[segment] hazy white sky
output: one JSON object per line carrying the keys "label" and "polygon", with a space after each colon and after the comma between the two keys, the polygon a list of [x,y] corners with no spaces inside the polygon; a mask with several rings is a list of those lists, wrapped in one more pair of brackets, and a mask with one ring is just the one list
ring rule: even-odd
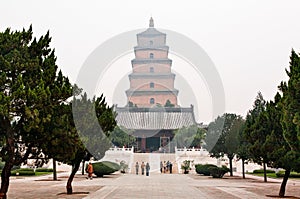
{"label": "hazy white sky", "polygon": [[[288,65],[290,52],[292,48],[300,52],[300,0],[294,0],[260,0],[220,0],[202,1],[198,0],[192,1],[158,0],[144,1],[138,0],[118,1],[114,0],[106,1],[99,1],[93,0],[87,1],[31,0],[23,1],[11,0],[0,2],[0,30],[10,27],[14,29],[28,28],[32,23],[35,35],[40,36],[49,30],[52,37],[52,46],[55,47],[59,65],[65,75],[69,76],[71,81],[75,82],[79,70],[85,60],[92,51],[103,42],[110,38],[123,32],[141,28],[147,28],[149,19],[152,14],[155,21],[155,27],[172,30],[185,35],[199,44],[207,53],[213,61],[222,79],[226,97],[226,112],[233,112],[244,116],[251,107],[257,92],[261,91],[266,100],[272,99],[280,82],[286,78],[284,70]],[[209,113],[199,110],[200,120],[206,123],[211,120]],[[126,67],[132,68],[129,61]]]}

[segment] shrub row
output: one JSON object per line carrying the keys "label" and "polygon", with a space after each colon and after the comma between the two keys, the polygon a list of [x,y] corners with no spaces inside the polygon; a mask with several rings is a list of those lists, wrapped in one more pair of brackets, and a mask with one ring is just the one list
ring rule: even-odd
{"label": "shrub row", "polygon": [[36,168],[36,170],[34,171],[39,172],[53,172],[53,169],[45,168]]}
{"label": "shrub row", "polygon": [[201,174],[205,176],[210,176],[210,173],[209,168],[212,167],[218,167],[215,165],[211,164],[207,164],[203,165],[201,164],[197,164],[195,165],[196,171],[198,174]]}
{"label": "shrub row", "polygon": [[104,162],[98,162],[91,164],[93,165],[94,173],[97,177],[103,177],[103,175],[108,175],[117,171],[120,170],[120,165],[116,163],[107,161],[102,161]]}
{"label": "shrub row", "polygon": [[[259,169],[257,170],[253,170],[253,173],[257,174],[264,173],[264,170],[263,169]],[[266,170],[266,173],[275,173],[275,171],[273,170]]]}
{"label": "shrub row", "polygon": [[31,176],[35,175],[35,173],[33,169],[30,169],[25,168],[21,169],[18,169],[11,171],[11,175],[13,176],[17,176],[18,173],[18,176]]}
{"label": "shrub row", "polygon": [[218,167],[216,165],[210,164],[201,165],[203,164],[197,164],[196,166],[195,164],[196,171],[199,175],[200,174],[207,176],[212,176],[214,178],[222,178],[226,173],[230,171],[226,166]]}

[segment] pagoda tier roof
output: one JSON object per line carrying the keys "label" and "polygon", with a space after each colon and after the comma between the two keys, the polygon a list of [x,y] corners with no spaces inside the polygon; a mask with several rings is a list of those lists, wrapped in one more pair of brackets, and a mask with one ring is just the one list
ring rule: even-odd
{"label": "pagoda tier roof", "polygon": [[150,50],[154,50],[167,51],[169,50],[169,46],[162,46],[149,45],[145,46],[135,46],[134,49],[135,51]]}
{"label": "pagoda tier roof", "polygon": [[173,130],[197,124],[194,117],[193,106],[187,108],[169,107],[140,108],[138,107],[116,107],[117,116],[116,119],[118,125],[127,128],[125,129],[140,130]]}
{"label": "pagoda tier roof", "polygon": [[152,27],[151,27],[146,30],[142,32],[137,34],[137,37],[151,37],[162,36],[166,36],[166,34],[161,32],[156,29]]}
{"label": "pagoda tier roof", "polygon": [[166,63],[171,64],[172,62],[172,60],[167,58],[162,59],[152,58],[154,59],[148,58],[146,59],[135,59],[131,60],[132,64],[141,64],[156,63]]}
{"label": "pagoda tier roof", "polygon": [[175,74],[173,73],[133,73],[129,74],[129,79],[142,79],[140,78],[147,79],[155,79],[170,78],[174,79],[175,78]]}
{"label": "pagoda tier roof", "polygon": [[127,96],[141,96],[146,95],[144,96],[151,95],[161,95],[165,94],[167,95],[172,94],[177,96],[179,91],[176,89],[162,89],[150,88],[148,89],[142,89],[144,90],[140,89],[141,90],[133,89],[129,89],[125,91]]}

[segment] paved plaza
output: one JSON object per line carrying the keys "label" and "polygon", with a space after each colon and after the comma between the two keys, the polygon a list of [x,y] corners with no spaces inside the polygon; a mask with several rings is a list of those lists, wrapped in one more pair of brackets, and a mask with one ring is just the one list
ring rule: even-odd
{"label": "paved plaza", "polygon": [[[78,174],[74,180],[73,185],[73,191],[76,193],[72,195],[66,195],[65,184],[66,186],[67,174],[63,173],[59,175],[58,181],[52,181],[50,176],[46,176],[19,178],[13,177],[12,176],[8,198],[45,198],[73,198],[77,199],[82,198],[88,199],[113,198],[126,198],[130,199],[137,198],[161,198],[165,199],[170,198],[204,198],[215,199],[220,198],[225,199],[252,198],[273,198],[268,196],[274,196],[278,194],[281,180],[270,179],[268,183],[262,182],[262,178],[258,177],[249,178],[245,180],[237,176],[233,177],[225,176],[225,179],[213,179],[209,177],[201,176],[194,174],[170,174],[150,173],[150,177],[132,174],[115,174],[107,176],[103,178],[95,178],[92,180],[85,179],[85,176]],[[300,198],[300,180],[290,180],[288,184],[286,195],[292,198]]]}

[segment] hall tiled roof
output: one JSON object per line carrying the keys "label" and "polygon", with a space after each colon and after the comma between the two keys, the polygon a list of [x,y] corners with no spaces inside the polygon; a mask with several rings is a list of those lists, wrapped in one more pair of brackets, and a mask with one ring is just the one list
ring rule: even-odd
{"label": "hall tiled roof", "polygon": [[141,130],[150,130],[167,129],[172,130],[193,125],[197,123],[196,122],[194,116],[193,108],[192,106],[188,108],[168,108],[164,107],[148,108],[126,107],[121,107],[123,108],[116,107],[117,116],[116,118],[118,126],[122,126],[128,129]]}

